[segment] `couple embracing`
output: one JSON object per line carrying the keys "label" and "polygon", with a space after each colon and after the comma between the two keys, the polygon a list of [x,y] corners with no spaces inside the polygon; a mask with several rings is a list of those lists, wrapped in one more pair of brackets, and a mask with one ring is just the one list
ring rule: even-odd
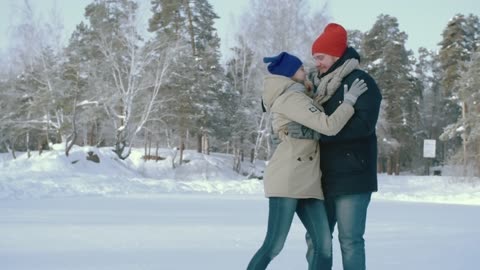
{"label": "couple embracing", "polygon": [[265,170],[264,181],[265,194],[269,201],[268,225],[265,240],[248,265],[247,270],[266,269],[271,260],[282,250],[296,212],[306,229],[308,270],[332,269],[332,235],[336,224],[341,248],[343,270],[366,270],[364,237],[366,223],[367,211],[372,192],[377,191],[377,140],[375,130],[380,108],[381,94],[374,80],[365,72],[359,68],[360,55],[352,48],[347,46],[347,32],[341,25],[330,23],[312,45],[312,55],[315,63],[316,71],[306,75],[302,61],[295,56],[284,52],[274,57],[263,58],[270,73],[265,79],[262,105],[272,114],[272,142],[275,149]]}

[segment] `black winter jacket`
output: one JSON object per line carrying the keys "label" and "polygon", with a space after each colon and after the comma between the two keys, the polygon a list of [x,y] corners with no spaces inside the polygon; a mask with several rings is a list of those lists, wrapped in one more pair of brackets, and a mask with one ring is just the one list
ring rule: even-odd
{"label": "black winter jacket", "polygon": [[[365,81],[369,89],[360,96],[354,106],[355,112],[353,116],[341,131],[336,136],[322,136],[321,141],[321,160],[322,182],[323,190],[326,196],[332,196],[348,194],[353,194],[377,191],[378,187],[377,180],[377,139],[375,129],[379,113],[382,96],[376,82],[366,72],[356,69],[344,78],[339,88],[335,93],[323,106],[327,115],[331,115],[343,101],[344,97],[343,85],[346,84],[350,86],[355,79],[359,78]],[[349,47],[344,54],[323,76],[331,72],[341,65],[348,59],[355,58],[360,60],[360,56],[353,48]]]}

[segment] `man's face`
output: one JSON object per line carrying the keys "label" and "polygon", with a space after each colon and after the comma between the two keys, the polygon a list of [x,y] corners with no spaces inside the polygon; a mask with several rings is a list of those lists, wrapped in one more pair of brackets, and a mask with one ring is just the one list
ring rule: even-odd
{"label": "man's face", "polygon": [[316,69],[322,74],[329,70],[329,69],[339,58],[337,57],[321,53],[316,53],[312,55],[315,63]]}

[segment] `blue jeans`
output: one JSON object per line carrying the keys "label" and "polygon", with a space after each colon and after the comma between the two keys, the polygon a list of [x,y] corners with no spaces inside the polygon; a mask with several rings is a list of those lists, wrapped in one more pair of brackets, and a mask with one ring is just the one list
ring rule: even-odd
{"label": "blue jeans", "polygon": [[248,265],[247,270],[253,270],[266,269],[271,260],[280,253],[283,247],[290,229],[294,215],[296,212],[307,231],[311,236],[311,240],[315,248],[312,248],[311,264],[309,262],[309,269],[314,270],[327,269],[331,269],[332,261],[332,248],[331,235],[324,204],[324,201],[316,199],[302,199],[271,197],[269,200],[269,210],[268,225],[266,237],[261,247],[255,254]]}
{"label": "blue jeans", "polygon": [[[367,210],[371,197],[371,192],[367,193],[334,196],[325,198],[325,204],[331,233],[333,234],[335,225],[338,224],[338,234],[342,255],[343,270],[366,270],[365,247],[363,235],[365,233]],[[307,260],[309,264],[312,260],[312,251],[314,244],[307,232],[306,238],[308,247],[307,256]]]}

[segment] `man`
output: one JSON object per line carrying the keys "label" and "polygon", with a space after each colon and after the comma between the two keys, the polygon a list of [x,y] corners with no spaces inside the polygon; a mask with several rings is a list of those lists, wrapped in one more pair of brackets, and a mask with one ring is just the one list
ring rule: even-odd
{"label": "man", "polygon": [[[343,27],[337,24],[332,23],[327,25],[324,31],[314,42],[312,46],[312,55],[315,61],[316,70],[308,76],[314,86],[315,102],[324,108],[326,114],[330,115],[344,100],[343,84],[350,86],[355,79],[362,79],[367,85],[369,90],[359,97],[354,107],[356,113],[336,136],[322,136],[320,140],[321,157],[322,185],[325,197],[325,203],[330,229],[333,235],[335,224],[337,224],[342,256],[343,270],[366,270],[364,235],[365,231],[367,211],[372,192],[377,191],[377,141],[375,129],[379,113],[382,96],[375,81],[365,72],[359,69],[360,55],[352,48],[347,46],[347,32]],[[306,128],[294,123],[288,126],[289,136],[301,138]],[[312,245],[307,234],[307,242],[309,246],[307,257],[310,262]]]}

